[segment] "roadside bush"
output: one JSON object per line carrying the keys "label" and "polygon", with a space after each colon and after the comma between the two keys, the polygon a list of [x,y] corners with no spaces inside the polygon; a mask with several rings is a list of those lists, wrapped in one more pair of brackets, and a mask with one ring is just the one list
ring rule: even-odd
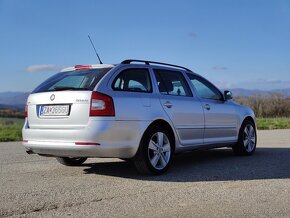
{"label": "roadside bush", "polygon": [[241,104],[249,107],[253,109],[257,117],[261,117],[265,118],[272,117],[290,117],[290,97],[288,96],[283,95],[279,93],[271,93],[270,95],[262,96],[238,96],[233,98],[237,101],[237,102]]}
{"label": "roadside bush", "polygon": [[18,118],[24,118],[25,116],[24,111],[19,110],[7,109],[0,109],[0,117]]}

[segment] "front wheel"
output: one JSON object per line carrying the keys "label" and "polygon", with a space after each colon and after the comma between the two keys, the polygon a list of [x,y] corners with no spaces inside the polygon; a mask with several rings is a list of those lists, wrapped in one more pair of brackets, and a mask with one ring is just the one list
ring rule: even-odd
{"label": "front wheel", "polygon": [[86,158],[78,158],[62,157],[58,157],[56,158],[58,162],[66,166],[80,166],[88,159]]}
{"label": "front wheel", "polygon": [[168,130],[162,127],[158,126],[156,127],[152,127],[146,131],[142,139],[137,153],[133,161],[135,166],[140,173],[145,174],[151,174],[158,175],[162,174],[167,171],[171,161],[172,157],[173,150],[174,138],[169,132]]}
{"label": "front wheel", "polygon": [[253,154],[256,148],[257,138],[257,136],[255,126],[253,122],[247,120],[245,121],[244,121],[240,129],[239,133],[238,142],[233,146],[233,150],[235,154],[240,155],[249,155]]}

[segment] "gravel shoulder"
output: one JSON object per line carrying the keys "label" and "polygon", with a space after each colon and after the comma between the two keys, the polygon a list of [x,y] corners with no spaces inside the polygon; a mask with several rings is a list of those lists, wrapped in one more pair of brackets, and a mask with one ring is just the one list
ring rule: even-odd
{"label": "gravel shoulder", "polygon": [[290,130],[258,131],[258,145],[255,155],[248,157],[238,157],[233,155],[231,149],[221,149],[199,152],[192,152],[176,156],[168,173],[161,176],[142,176],[138,174],[130,163],[117,159],[89,159],[83,167],[66,167],[58,164],[54,158],[47,158],[34,155],[27,155],[20,142],[0,143],[0,217],[82,217],[86,216],[101,217],[230,217],[247,217],[251,216],[264,217],[290,217]]}

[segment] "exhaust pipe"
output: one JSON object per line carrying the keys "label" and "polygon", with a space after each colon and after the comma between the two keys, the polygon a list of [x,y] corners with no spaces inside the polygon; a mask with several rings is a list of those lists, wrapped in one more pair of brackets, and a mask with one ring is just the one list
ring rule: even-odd
{"label": "exhaust pipe", "polygon": [[26,150],[26,153],[29,154],[33,154],[35,153],[31,150]]}

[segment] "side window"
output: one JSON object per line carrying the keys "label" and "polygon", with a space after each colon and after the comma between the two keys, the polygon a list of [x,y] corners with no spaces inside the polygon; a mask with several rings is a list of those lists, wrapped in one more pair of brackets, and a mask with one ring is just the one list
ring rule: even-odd
{"label": "side window", "polygon": [[181,96],[192,96],[192,94],[188,85],[184,77],[181,72],[175,71],[166,70],[154,69],[154,73],[157,80],[159,91],[162,94],[172,95]]}
{"label": "side window", "polygon": [[202,78],[199,77],[189,73],[187,74],[196,90],[197,94],[200,98],[210,99],[217,100],[221,100],[222,98],[222,97],[219,91],[211,84]]}
{"label": "side window", "polygon": [[152,92],[152,87],[149,72],[147,69],[128,69],[123,71],[115,78],[115,79],[112,85],[113,90],[123,91],[140,92]]}

